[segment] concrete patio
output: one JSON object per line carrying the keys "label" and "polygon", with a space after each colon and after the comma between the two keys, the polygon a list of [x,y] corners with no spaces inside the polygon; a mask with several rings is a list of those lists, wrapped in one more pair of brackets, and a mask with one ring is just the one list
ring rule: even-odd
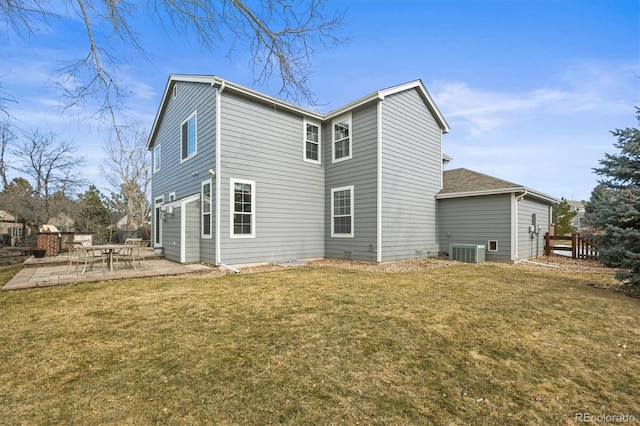
{"label": "concrete patio", "polygon": [[87,269],[83,275],[81,266],[76,269],[75,265],[69,268],[67,254],[39,259],[31,257],[24,262],[25,267],[8,282],[1,290],[6,291],[39,288],[70,284],[159,276],[178,275],[202,272],[213,272],[219,270],[213,266],[200,264],[182,264],[167,260],[162,256],[155,255],[152,250],[149,250],[141,267],[136,264],[136,269],[129,265],[121,265],[115,271],[110,271],[107,267],[103,268],[101,264],[95,264],[92,269]]}

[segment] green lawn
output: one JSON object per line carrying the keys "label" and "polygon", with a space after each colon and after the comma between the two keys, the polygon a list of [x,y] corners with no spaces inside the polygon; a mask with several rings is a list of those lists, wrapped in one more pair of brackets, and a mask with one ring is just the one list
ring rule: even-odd
{"label": "green lawn", "polygon": [[590,283],[613,283],[612,275],[563,273],[558,271],[489,264],[477,265],[460,264],[401,273],[367,272],[316,266],[250,274],[172,277],[96,283],[0,294],[0,424],[132,424],[309,424],[574,424],[576,413],[633,415],[640,420],[640,300],[613,291],[591,288]]}

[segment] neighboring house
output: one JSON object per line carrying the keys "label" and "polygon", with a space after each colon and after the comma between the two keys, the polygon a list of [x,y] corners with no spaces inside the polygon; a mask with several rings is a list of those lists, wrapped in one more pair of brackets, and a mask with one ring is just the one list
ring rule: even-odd
{"label": "neighboring house", "polygon": [[9,211],[5,210],[0,210],[0,234],[9,235],[10,240],[10,244],[13,246],[18,242],[22,241],[25,231],[28,235],[30,231],[29,227],[25,226],[15,214]]}
{"label": "neighboring house", "polygon": [[486,251],[485,256],[487,260],[514,261],[544,255],[544,234],[550,230],[552,206],[559,201],[555,198],[526,187],[463,168],[444,171],[444,188],[437,194],[438,204],[439,238],[441,250],[447,252],[450,244],[472,244],[485,245]]}
{"label": "neighboring house", "polygon": [[[321,114],[274,98],[214,76],[172,75],[169,79],[148,140],[148,148],[152,153],[153,246],[163,248],[166,258],[180,262],[205,262],[223,266],[267,262],[283,262],[314,258],[342,258],[377,262],[433,256],[445,250],[438,229],[438,204],[446,199],[443,189],[443,166],[451,159],[442,153],[442,134],[449,132],[449,126],[422,83],[418,80],[375,92],[327,114]],[[526,203],[520,203],[522,212],[535,196],[525,193]],[[544,216],[540,213],[539,225],[548,225],[548,208]],[[467,242],[456,228],[455,233],[460,242]],[[521,257],[529,253],[522,248]]]}
{"label": "neighboring house", "polygon": [[573,219],[572,223],[575,229],[583,229],[583,221],[585,213],[585,201],[568,201],[570,207],[570,211],[575,211],[576,215]]}

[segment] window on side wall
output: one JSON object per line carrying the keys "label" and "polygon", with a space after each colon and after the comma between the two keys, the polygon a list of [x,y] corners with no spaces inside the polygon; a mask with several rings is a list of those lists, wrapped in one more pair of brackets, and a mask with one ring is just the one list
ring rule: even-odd
{"label": "window on side wall", "polygon": [[154,173],[160,170],[161,166],[161,145],[159,145],[154,148],[153,153],[153,171]]}
{"label": "window on side wall", "polygon": [[334,162],[346,160],[352,158],[352,122],[351,115],[347,115],[332,121],[332,161]]}
{"label": "window on side wall", "polygon": [[154,246],[162,246],[162,222],[163,220],[162,205],[164,202],[164,196],[154,198]]}
{"label": "window on side wall", "polygon": [[317,163],[319,164],[321,162],[320,157],[321,148],[320,135],[320,128],[319,124],[311,122],[307,122],[305,119],[304,124],[304,160],[307,161]]}
{"label": "window on side wall", "polygon": [[202,223],[202,238],[212,238],[212,180],[202,181],[201,201]]}
{"label": "window on side wall", "polygon": [[255,237],[255,182],[241,180],[231,179],[231,186],[230,190],[231,196],[231,238],[251,238]]}
{"label": "window on side wall", "polygon": [[331,190],[331,204],[332,218],[331,216],[332,237],[354,237],[354,186],[348,186],[346,187],[336,188]]}
{"label": "window on side wall", "polygon": [[197,110],[181,124],[181,159],[185,160],[191,157],[197,153]]}

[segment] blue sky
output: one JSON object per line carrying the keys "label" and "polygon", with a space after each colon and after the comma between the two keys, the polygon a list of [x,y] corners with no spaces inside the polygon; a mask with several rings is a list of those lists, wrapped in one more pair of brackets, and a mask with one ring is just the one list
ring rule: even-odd
{"label": "blue sky", "polygon": [[[332,110],[377,90],[421,78],[452,129],[443,138],[444,151],[454,159],[449,168],[465,167],[532,188],[554,196],[580,200],[587,199],[598,180],[592,171],[606,152],[614,152],[611,130],[637,125],[634,106],[640,106],[640,4],[638,0],[384,0],[328,1],[328,8],[347,9],[342,35],[349,35],[350,43],[327,50],[319,50],[313,61],[314,69],[310,86],[317,96],[321,112]],[[54,22],[26,40],[1,27],[3,41],[0,56],[0,81],[2,88],[19,102],[6,104],[19,127],[51,131],[79,146],[80,154],[87,160],[86,177],[102,188],[98,167],[104,156],[101,146],[104,136],[98,123],[83,119],[90,113],[89,106],[63,115],[55,106],[60,100],[53,86],[56,70],[87,53],[80,21]],[[168,34],[156,25],[141,18],[135,27],[150,57],[132,56],[117,74],[130,92],[127,104],[131,115],[147,129],[151,126],[169,74],[213,74],[274,96],[280,88],[276,82],[257,87],[248,65],[248,52],[238,48],[229,55],[224,45],[214,52],[203,50],[192,37]]]}

